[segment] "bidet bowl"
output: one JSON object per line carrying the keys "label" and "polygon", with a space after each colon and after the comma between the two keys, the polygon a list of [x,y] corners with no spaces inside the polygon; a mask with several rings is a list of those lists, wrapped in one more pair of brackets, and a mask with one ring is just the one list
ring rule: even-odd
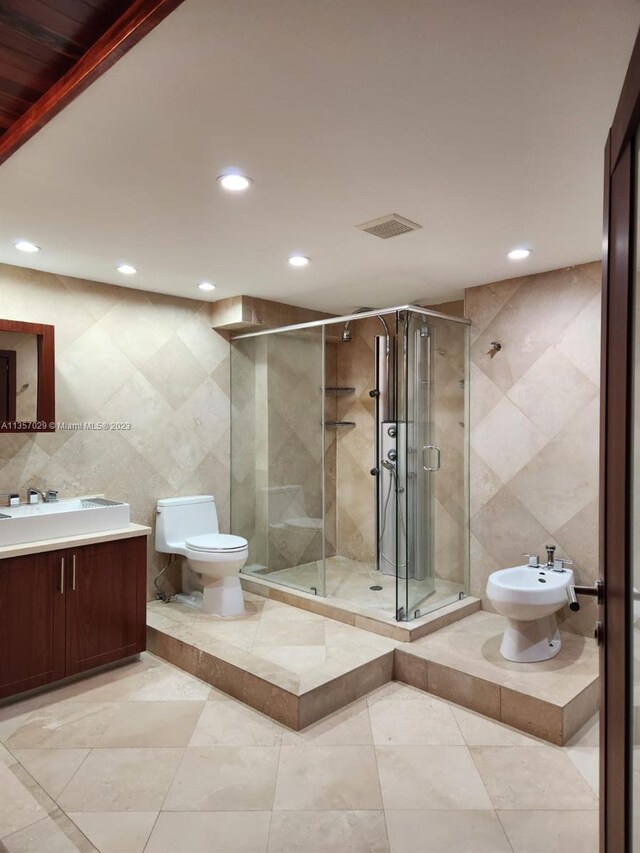
{"label": "bidet bowl", "polygon": [[505,616],[522,621],[539,619],[554,613],[567,603],[567,588],[573,584],[573,571],[569,569],[558,571],[527,566],[519,566],[501,570],[491,574],[488,581],[486,593],[496,611]]}

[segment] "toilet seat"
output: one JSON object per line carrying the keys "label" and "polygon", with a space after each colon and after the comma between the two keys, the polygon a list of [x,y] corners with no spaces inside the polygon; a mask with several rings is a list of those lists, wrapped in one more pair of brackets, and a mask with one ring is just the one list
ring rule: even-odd
{"label": "toilet seat", "polygon": [[185,546],[191,550],[206,553],[233,553],[241,551],[247,548],[248,543],[244,538],[228,534],[212,533],[190,537],[185,540]]}

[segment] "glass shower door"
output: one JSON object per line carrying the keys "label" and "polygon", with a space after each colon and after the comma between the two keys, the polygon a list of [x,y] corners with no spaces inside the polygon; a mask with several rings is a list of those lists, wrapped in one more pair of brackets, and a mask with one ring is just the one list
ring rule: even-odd
{"label": "glass shower door", "polygon": [[468,572],[467,404],[466,372],[468,326],[454,320],[406,311],[400,324],[401,340],[398,356],[398,497],[397,504],[398,558],[402,551],[401,536],[406,536],[406,569],[399,568],[397,579],[397,616],[405,621],[419,618],[425,611],[453,602],[466,593]]}
{"label": "glass shower door", "polygon": [[233,398],[231,428],[232,455],[231,507],[233,530],[249,540],[249,558],[242,572],[310,593],[325,595],[324,448],[324,328],[284,330],[234,341],[232,345],[232,372]]}

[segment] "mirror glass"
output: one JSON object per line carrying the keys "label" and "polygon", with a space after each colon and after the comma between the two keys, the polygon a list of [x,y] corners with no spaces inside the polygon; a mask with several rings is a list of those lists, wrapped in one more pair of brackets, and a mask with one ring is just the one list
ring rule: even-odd
{"label": "mirror glass", "polygon": [[0,421],[37,421],[38,366],[38,335],[18,332],[0,331]]}

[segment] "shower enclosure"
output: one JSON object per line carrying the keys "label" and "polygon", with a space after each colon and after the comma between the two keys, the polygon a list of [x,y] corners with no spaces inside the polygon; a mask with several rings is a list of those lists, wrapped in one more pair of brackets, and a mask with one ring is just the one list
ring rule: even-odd
{"label": "shower enclosure", "polygon": [[333,599],[337,605],[402,621],[412,620],[468,594],[468,322],[416,306],[400,306],[379,311],[362,309],[352,315],[239,335],[231,340],[231,530],[249,541],[249,558],[243,572],[274,583]]}

